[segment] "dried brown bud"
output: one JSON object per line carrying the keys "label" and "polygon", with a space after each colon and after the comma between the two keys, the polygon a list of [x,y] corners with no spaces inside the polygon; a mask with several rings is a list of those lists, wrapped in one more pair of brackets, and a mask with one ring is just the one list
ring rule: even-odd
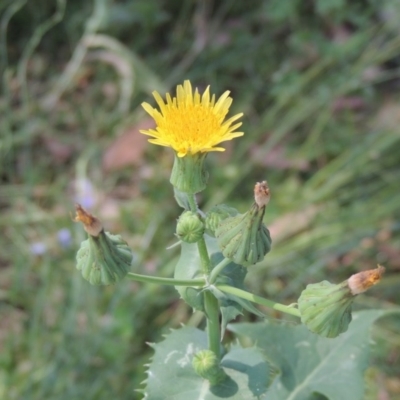
{"label": "dried brown bud", "polygon": [[103,227],[99,219],[98,219],[88,212],[81,207],[82,206],[78,204],[77,203],[75,207],[76,209],[76,215],[74,219],[75,222],[82,222],[84,226],[85,231],[90,235],[96,237],[98,236],[103,229]]}
{"label": "dried brown bud", "polygon": [[261,208],[261,207],[265,207],[268,203],[270,199],[270,192],[267,181],[263,181],[261,182],[257,182],[254,188],[254,196],[256,204]]}
{"label": "dried brown bud", "polygon": [[353,275],[348,279],[348,285],[352,294],[355,295],[362,293],[369,289],[372,286],[379,282],[385,270],[385,268],[379,265],[376,269],[364,271]]}

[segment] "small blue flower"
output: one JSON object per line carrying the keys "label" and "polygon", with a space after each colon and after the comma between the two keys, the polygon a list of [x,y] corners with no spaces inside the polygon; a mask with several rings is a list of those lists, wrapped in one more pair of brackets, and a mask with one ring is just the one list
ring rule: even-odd
{"label": "small blue flower", "polygon": [[70,230],[67,228],[61,228],[57,233],[57,235],[58,241],[61,247],[66,248],[70,247],[72,243],[72,236]]}
{"label": "small blue flower", "polygon": [[35,255],[39,256],[45,254],[47,251],[47,247],[45,243],[41,242],[35,242],[30,245],[30,252]]}

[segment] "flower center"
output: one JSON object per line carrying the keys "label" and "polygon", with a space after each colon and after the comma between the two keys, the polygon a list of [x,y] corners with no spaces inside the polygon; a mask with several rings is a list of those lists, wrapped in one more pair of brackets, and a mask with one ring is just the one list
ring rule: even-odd
{"label": "flower center", "polygon": [[201,105],[192,105],[182,108],[174,107],[169,110],[167,115],[158,127],[168,135],[168,139],[175,143],[179,147],[184,147],[193,151],[208,145],[212,139],[216,140],[215,135],[220,129],[220,125],[219,118],[214,114],[210,108],[206,108]]}

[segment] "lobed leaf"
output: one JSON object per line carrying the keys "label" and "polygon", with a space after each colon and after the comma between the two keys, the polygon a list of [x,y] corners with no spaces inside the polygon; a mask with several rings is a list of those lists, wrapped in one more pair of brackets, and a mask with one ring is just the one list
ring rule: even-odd
{"label": "lobed leaf", "polygon": [[370,327],[379,318],[394,311],[374,310],[353,313],[353,321],[347,332],[334,339],[324,338],[310,332],[303,326],[278,325],[268,322],[253,324],[249,323],[233,324],[229,325],[228,329],[237,335],[249,337],[259,348],[263,350],[267,358],[280,371],[271,385],[268,391],[261,399],[276,400],[308,400],[323,396],[331,400],[363,400],[364,388],[364,373],[369,364],[370,342]]}

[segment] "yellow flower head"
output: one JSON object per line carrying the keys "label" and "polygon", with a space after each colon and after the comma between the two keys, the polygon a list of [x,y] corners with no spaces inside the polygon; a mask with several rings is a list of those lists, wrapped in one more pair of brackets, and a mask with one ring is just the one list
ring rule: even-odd
{"label": "yellow flower head", "polygon": [[232,124],[244,114],[237,114],[224,121],[232,101],[227,90],[215,103],[215,94],[210,98],[209,86],[201,97],[196,87],[194,95],[190,81],[186,80],[183,85],[177,85],[176,97],[172,98],[168,92],[165,103],[158,92],[152,92],[161,111],[156,109],[147,103],[142,103],[143,108],[156,122],[156,129],[143,130],[139,132],[154,137],[148,141],[158,145],[174,148],[178,157],[183,157],[189,154],[202,153],[212,151],[225,151],[223,147],[214,147],[220,143],[243,135],[243,132],[234,132],[243,123],[239,122]]}

